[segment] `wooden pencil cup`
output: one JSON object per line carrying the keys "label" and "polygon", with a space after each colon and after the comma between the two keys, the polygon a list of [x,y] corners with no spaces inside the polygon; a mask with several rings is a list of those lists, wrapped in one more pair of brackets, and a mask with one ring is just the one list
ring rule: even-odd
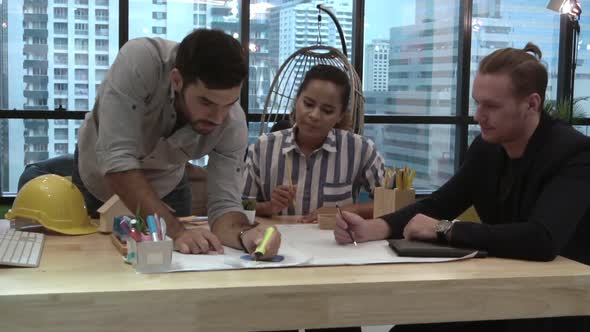
{"label": "wooden pencil cup", "polygon": [[318,224],[320,229],[327,230],[332,230],[335,228],[336,220],[336,215],[334,214],[318,214]]}
{"label": "wooden pencil cup", "polygon": [[337,207],[322,207],[317,209],[317,213],[318,225],[320,229],[327,230],[334,230],[336,222]]}
{"label": "wooden pencil cup", "polygon": [[137,271],[146,273],[155,272],[162,272],[169,268],[171,264],[173,245],[173,240],[167,236],[165,240],[159,241],[148,241],[136,242],[131,236],[127,241],[127,259],[134,267]]}
{"label": "wooden pencil cup", "polygon": [[393,189],[386,189],[378,186],[374,191],[374,204],[373,217],[377,218],[396,211],[408,205],[415,203],[415,190],[413,189],[401,190],[397,188]]}

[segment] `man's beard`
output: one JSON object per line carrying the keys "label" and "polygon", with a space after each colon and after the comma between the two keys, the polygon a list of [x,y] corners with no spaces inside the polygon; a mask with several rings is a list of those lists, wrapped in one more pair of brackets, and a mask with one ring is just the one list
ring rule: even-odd
{"label": "man's beard", "polygon": [[219,125],[210,121],[199,119],[200,120],[191,121],[187,115],[188,112],[185,100],[181,93],[176,93],[175,110],[177,114],[177,119],[175,127],[176,129],[183,127],[188,124],[191,126],[192,130],[196,132],[201,135],[207,135],[216,129]]}

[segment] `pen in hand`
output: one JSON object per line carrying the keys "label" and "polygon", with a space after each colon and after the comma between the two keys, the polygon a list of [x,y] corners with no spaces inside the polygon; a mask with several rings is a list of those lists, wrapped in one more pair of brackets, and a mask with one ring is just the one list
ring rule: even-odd
{"label": "pen in hand", "polygon": [[259,260],[260,258],[266,254],[266,248],[271,238],[274,233],[275,229],[274,227],[268,227],[265,231],[262,240],[255,250],[254,255],[255,260]]}
{"label": "pen in hand", "polygon": [[[355,246],[358,246],[353,233],[350,229],[351,228],[348,228],[346,229],[353,242]],[[342,212],[339,206],[337,205],[336,205],[338,212],[341,218],[344,220],[344,218],[342,214]]]}

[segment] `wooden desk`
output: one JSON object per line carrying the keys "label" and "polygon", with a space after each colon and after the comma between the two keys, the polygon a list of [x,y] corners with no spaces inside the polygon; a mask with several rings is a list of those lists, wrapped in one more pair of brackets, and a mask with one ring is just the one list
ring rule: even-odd
{"label": "wooden desk", "polygon": [[347,267],[326,267],[179,273],[152,275],[138,275],[118,255],[106,235],[95,234],[81,237],[48,236],[40,269],[0,268],[0,324],[2,331],[57,331],[61,332],[102,331],[252,331],[293,328],[373,325],[443,321],[499,319],[572,315],[590,315],[590,267],[562,258],[549,263],[539,263],[489,258],[447,263],[427,264],[402,264]]}

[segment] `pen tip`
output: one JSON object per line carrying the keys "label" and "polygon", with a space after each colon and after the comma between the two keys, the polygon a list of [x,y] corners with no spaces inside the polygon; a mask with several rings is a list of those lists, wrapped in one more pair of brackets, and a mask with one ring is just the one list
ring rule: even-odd
{"label": "pen tip", "polygon": [[358,246],[356,241],[354,241],[354,246]]}

